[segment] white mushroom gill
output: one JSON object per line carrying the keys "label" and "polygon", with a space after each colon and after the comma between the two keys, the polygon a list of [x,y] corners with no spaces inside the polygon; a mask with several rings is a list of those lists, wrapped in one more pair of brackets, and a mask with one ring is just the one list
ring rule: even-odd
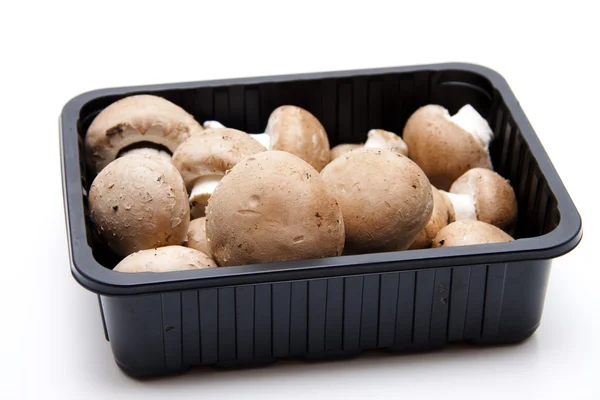
{"label": "white mushroom gill", "polygon": [[473,136],[483,147],[487,149],[491,140],[493,139],[493,132],[485,119],[469,104],[467,104],[461,108],[458,112],[448,119]]}
{"label": "white mushroom gill", "polygon": [[475,200],[474,196],[467,194],[456,194],[448,192],[445,192],[451,202],[453,206],[456,220],[476,220],[477,218]]}
{"label": "white mushroom gill", "polygon": [[376,129],[371,129],[367,135],[368,137],[364,145],[365,148],[382,149],[386,149],[408,156],[408,147],[404,141],[398,136],[390,132],[389,135],[386,136],[382,130]]}
{"label": "white mushroom gill", "polygon": [[[248,134],[256,140],[268,150],[270,150],[270,135],[266,133],[260,133],[256,134]],[[203,127],[206,129],[214,129],[225,128],[225,126],[219,122],[212,120],[208,120],[203,123]]]}

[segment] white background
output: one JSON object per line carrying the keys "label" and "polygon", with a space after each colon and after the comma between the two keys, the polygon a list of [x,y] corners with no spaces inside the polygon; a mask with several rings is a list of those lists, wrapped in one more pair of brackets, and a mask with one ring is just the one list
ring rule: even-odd
{"label": "white background", "polygon": [[[599,23],[591,2],[575,1],[538,5],[510,2],[415,1],[385,5],[374,0],[347,5],[302,1],[262,4],[257,0],[234,4],[218,0],[185,4],[173,0],[158,2],[97,1],[69,3],[57,0],[41,2],[12,1],[0,4],[0,188],[0,260],[0,398],[72,399],[237,398],[249,399],[342,398],[549,399],[554,398],[599,399],[600,320],[599,223],[597,190],[599,153]],[[62,107],[71,97],[88,90],[113,86],[428,63],[448,61],[470,61],[494,68],[507,78],[582,214],[585,238],[576,250],[554,262],[541,328],[531,339],[521,345],[495,348],[454,348],[435,353],[405,356],[369,355],[350,360],[320,363],[286,362],[259,369],[233,371],[197,370],[181,376],[141,382],[126,377],[116,366],[103,333],[95,296],[79,286],[70,276],[65,235],[59,165],[58,118]]]}

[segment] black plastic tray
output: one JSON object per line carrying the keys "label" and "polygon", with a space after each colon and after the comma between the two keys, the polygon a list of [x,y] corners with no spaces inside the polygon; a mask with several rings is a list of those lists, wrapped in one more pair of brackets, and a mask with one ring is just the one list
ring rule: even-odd
{"label": "black plastic tray", "polygon": [[[183,83],[98,90],[75,97],[64,107],[60,120],[63,185],[72,274],[82,286],[98,294],[105,331],[118,365],[130,375],[145,376],[181,371],[197,365],[239,366],[263,363],[290,356],[317,358],[356,354],[365,350],[381,348],[399,352],[439,348],[450,342],[494,344],[518,342],[530,336],[540,323],[552,258],[565,254],[579,243],[582,233],[580,216],[520,106],[504,79],[491,69],[469,64],[441,64],[420,66]],[[86,172],[82,138],[94,116],[113,101],[136,93],[152,93],[167,98],[193,114],[198,121],[216,119],[228,126],[251,132],[262,132],[271,111],[281,104],[293,104],[308,109],[323,123],[333,145],[343,142],[362,142],[369,128],[382,128],[401,134],[406,119],[420,106],[431,103],[441,104],[453,113],[466,103],[472,104],[489,122],[496,135],[490,149],[495,170],[509,178],[517,194],[520,209],[515,241],[510,243],[384,253],[157,274],[148,273],[124,274],[110,270],[119,260],[93,236],[87,213],[86,193],[93,177]]]}

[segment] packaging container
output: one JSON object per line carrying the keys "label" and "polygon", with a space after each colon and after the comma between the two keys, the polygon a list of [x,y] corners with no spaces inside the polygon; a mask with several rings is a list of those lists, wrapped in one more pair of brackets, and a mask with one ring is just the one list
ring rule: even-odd
{"label": "packaging container", "polygon": [[[480,65],[446,64],[238,79],[105,89],[82,94],[66,104],[59,120],[65,209],[72,274],[82,286],[98,295],[101,314],[116,362],[126,373],[136,376],[158,375],[186,370],[196,365],[245,366],[271,362],[282,357],[322,358],[353,355],[372,348],[400,352],[442,348],[448,343],[464,341],[479,344],[501,344],[519,342],[531,336],[540,323],[552,259],[573,249],[582,237],[580,216],[524,113],[504,79],[497,73]],[[247,132],[262,132],[272,109],[290,103],[310,110],[323,124],[333,145],[344,142],[362,142],[369,128],[383,128],[400,134],[407,119],[419,106],[431,103],[444,105],[452,114],[469,102],[489,121],[496,136],[490,147],[494,169],[512,182],[519,201],[519,221],[514,242],[473,246],[382,253],[157,274],[149,273],[127,274],[111,271],[119,260],[94,235],[88,215],[86,194],[94,177],[86,170],[82,140],[92,119],[109,104],[125,96],[143,93],[157,94],[181,106],[201,122],[210,118]]]}

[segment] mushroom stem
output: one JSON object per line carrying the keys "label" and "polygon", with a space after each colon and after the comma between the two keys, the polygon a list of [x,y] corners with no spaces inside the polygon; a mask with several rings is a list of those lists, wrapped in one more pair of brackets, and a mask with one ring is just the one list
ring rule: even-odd
{"label": "mushroom stem", "polygon": [[487,149],[494,135],[487,121],[469,104],[467,104],[461,108],[458,112],[448,119],[473,136],[483,147]]}
{"label": "mushroom stem", "polygon": [[[254,134],[248,134],[256,140],[268,150],[271,149],[270,145],[271,139],[269,134],[265,133],[258,133]],[[208,120],[203,123],[203,127],[206,129],[217,129],[226,128],[224,125],[217,121],[213,120]]]}
{"label": "mushroom stem", "polygon": [[122,157],[128,155],[136,154],[147,155],[153,156],[165,161],[171,161],[171,156],[168,152],[154,148],[148,147],[140,147],[138,148],[133,148],[125,151],[119,156]]}
{"label": "mushroom stem", "polygon": [[475,200],[474,196],[467,194],[457,194],[448,192],[444,192],[452,204],[454,211],[456,220],[477,220],[477,216],[476,209]]}
{"label": "mushroom stem", "polygon": [[198,218],[205,215],[205,209],[209,199],[223,177],[222,175],[209,175],[207,176],[203,176],[194,181],[189,197],[189,202],[190,202],[192,218]]}

